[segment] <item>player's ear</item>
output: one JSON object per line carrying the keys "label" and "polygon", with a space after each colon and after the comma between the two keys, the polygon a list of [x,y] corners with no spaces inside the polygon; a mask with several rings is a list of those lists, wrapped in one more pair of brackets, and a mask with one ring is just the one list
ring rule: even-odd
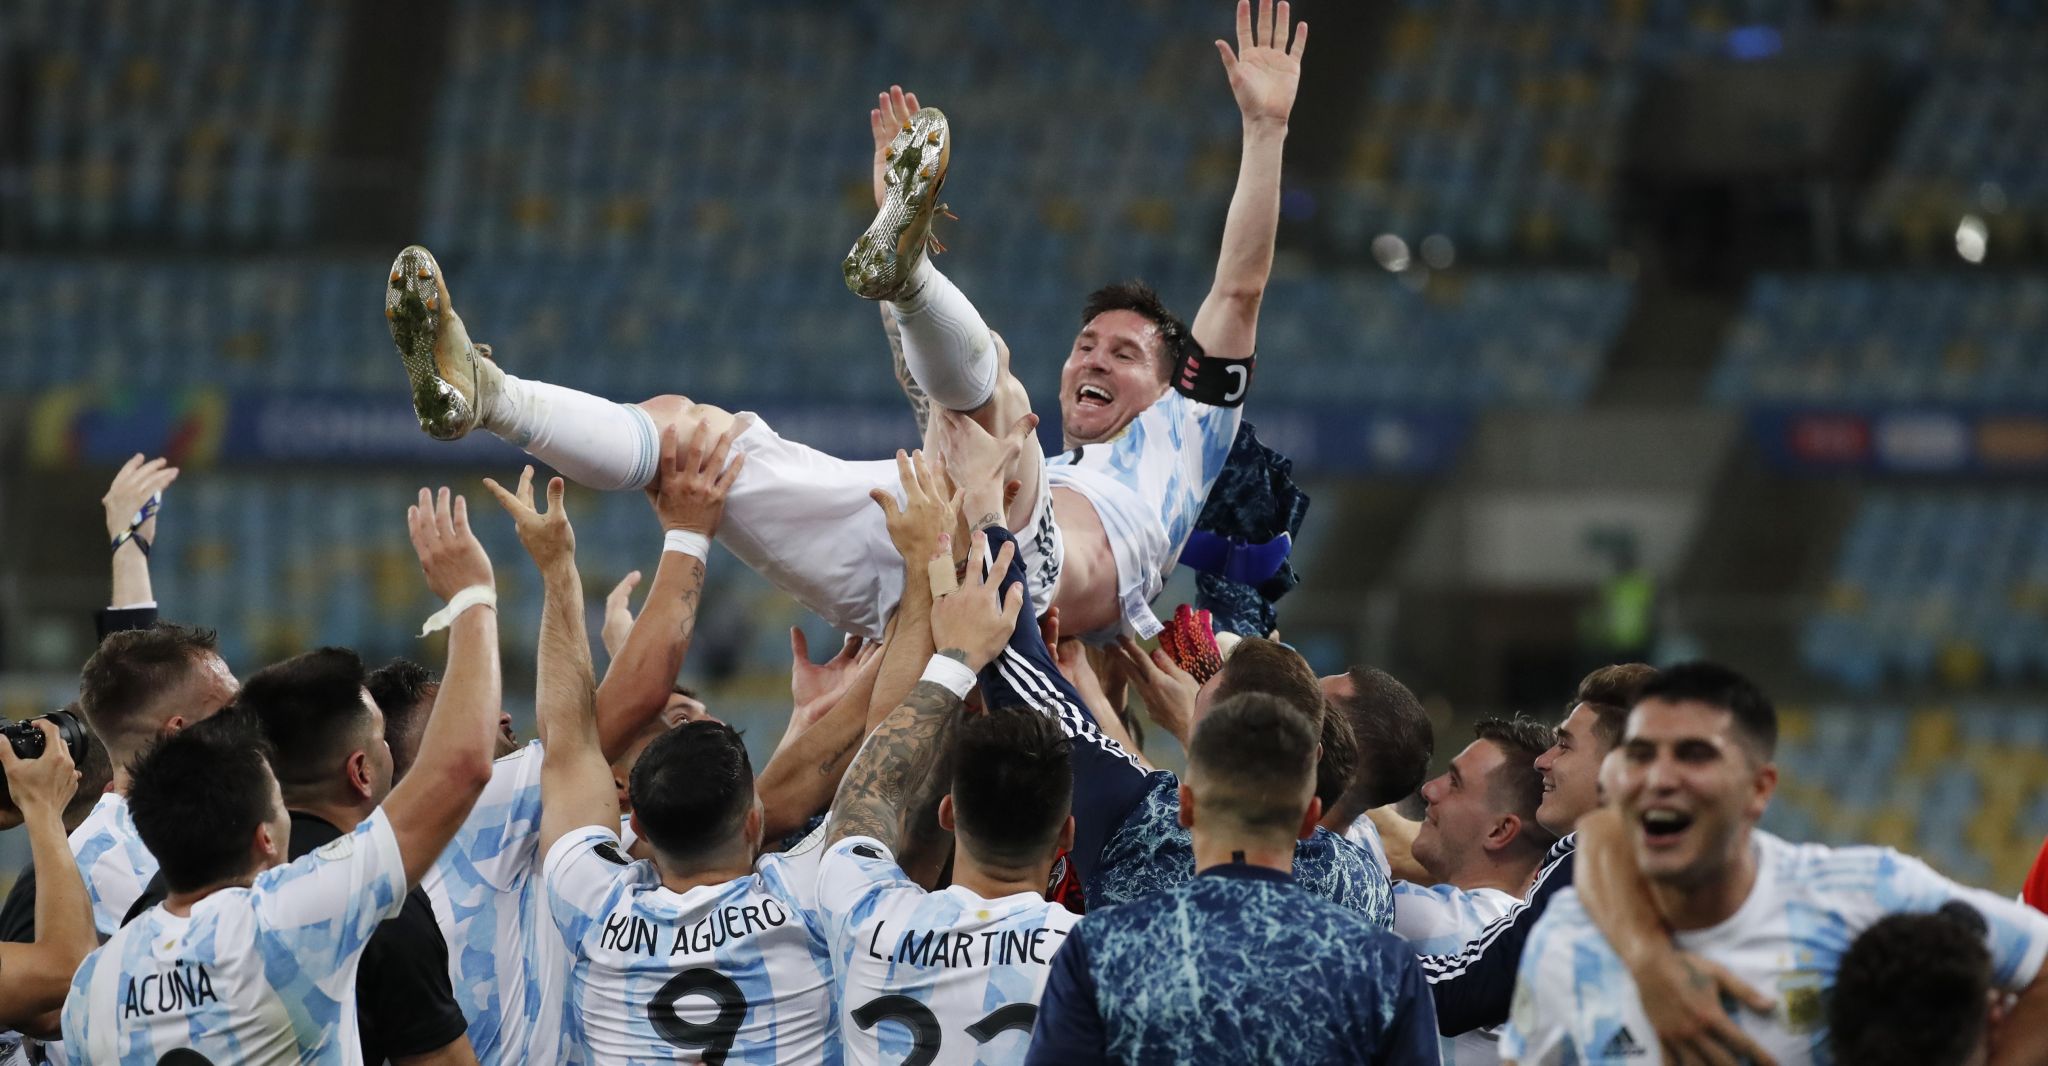
{"label": "player's ear", "polygon": [[1778,779],[1778,771],[1774,762],[1765,761],[1754,772],[1754,794],[1748,806],[1747,813],[1752,821],[1761,819],[1774,794]]}
{"label": "player's ear", "polygon": [[344,766],[344,770],[350,787],[364,799],[373,798],[374,788],[371,778],[368,755],[363,749],[357,749],[351,753]]}
{"label": "player's ear", "polygon": [[949,793],[941,797],[937,810],[937,816],[939,827],[947,832],[957,832],[952,796]]}
{"label": "player's ear", "polygon": [[1297,839],[1307,839],[1313,836],[1317,829],[1323,812],[1322,802],[1320,798],[1312,796],[1309,801],[1303,821],[1298,829]]}
{"label": "player's ear", "polygon": [[1192,829],[1195,825],[1196,795],[1184,779],[1178,786],[1178,807],[1177,820],[1180,827]]}
{"label": "player's ear", "polygon": [[1497,850],[1505,847],[1518,836],[1522,823],[1518,815],[1510,813],[1502,815],[1489,830],[1483,845],[1489,850]]}
{"label": "player's ear", "polygon": [[1057,842],[1057,850],[1061,852],[1067,852],[1072,850],[1075,833],[1075,820],[1070,814],[1065,820],[1062,825]]}

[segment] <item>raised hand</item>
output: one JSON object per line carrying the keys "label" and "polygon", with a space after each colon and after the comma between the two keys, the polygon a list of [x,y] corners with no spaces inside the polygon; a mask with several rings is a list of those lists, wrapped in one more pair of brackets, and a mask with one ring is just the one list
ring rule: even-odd
{"label": "raised hand", "polygon": [[548,509],[545,513],[536,510],[532,482],[535,468],[530,465],[523,468],[516,493],[509,492],[491,478],[485,478],[483,482],[513,519],[519,540],[544,572],[574,559],[575,537],[564,507],[565,481],[559,477],[551,478],[547,490]]}
{"label": "raised hand", "polygon": [[494,573],[488,556],[470,529],[465,499],[443,486],[434,495],[424,488],[419,490],[418,502],[407,509],[408,531],[430,590],[437,598],[447,601],[462,589],[473,586],[494,586]]}
{"label": "raised hand", "polygon": [[631,595],[642,578],[641,571],[635,570],[628,573],[607,596],[605,603],[605,613],[600,635],[608,656],[616,657],[624,646],[631,633],[635,620],[631,607]]}
{"label": "raised hand", "polygon": [[1236,11],[1236,50],[1223,40],[1215,41],[1244,122],[1285,125],[1295,100],[1308,31],[1307,22],[1292,23],[1289,0],[1267,0],[1260,0],[1257,21],[1253,22],[1251,0],[1239,0]]}
{"label": "raised hand", "polygon": [[[138,452],[128,460],[116,475],[102,499],[106,526],[110,540],[127,532],[134,517],[153,496],[175,481],[180,472],[164,458],[148,459]],[[145,541],[154,541],[157,517],[153,514],[137,528],[136,533]]]}
{"label": "raised hand", "polygon": [[1039,417],[1029,412],[1013,423],[1001,437],[994,436],[968,415],[949,410],[940,410],[934,445],[946,461],[947,469],[963,496],[969,530],[980,529],[990,524],[1001,524],[1013,486],[1003,480],[1037,427]]}
{"label": "raised hand", "polygon": [[1163,650],[1156,649],[1148,652],[1127,636],[1121,636],[1112,652],[1122,665],[1124,674],[1137,689],[1150,717],[1162,728],[1185,745],[1192,734],[1195,702],[1200,685]]}
{"label": "raised hand", "polygon": [[896,457],[904,498],[904,504],[899,508],[893,495],[881,488],[871,490],[870,496],[884,512],[886,526],[892,543],[906,562],[931,558],[940,537],[954,527],[960,501],[957,492],[949,496],[944,490],[942,477],[926,461],[922,451],[907,454],[899,449]]}
{"label": "raised hand", "polygon": [[709,441],[707,427],[699,421],[686,448],[681,447],[673,424],[663,430],[661,460],[657,475],[645,490],[665,530],[694,532],[708,536],[716,533],[729,492],[745,463],[744,453],[727,460],[732,441],[741,428],[737,421],[714,441]]}
{"label": "raised hand", "polygon": [[[957,589],[936,597],[930,614],[933,645],[943,653],[950,650],[962,652],[966,666],[978,671],[992,661],[1008,643],[1022,609],[1024,597],[1024,582],[1012,583],[1006,595],[999,595],[1000,585],[1015,555],[1015,541],[1006,541],[985,574],[984,564],[988,557],[987,535],[977,531],[972,537],[966,573]],[[950,536],[942,540],[932,559],[950,559]]]}
{"label": "raised hand", "polygon": [[888,91],[878,95],[878,104],[870,113],[870,124],[874,142],[873,169],[873,185],[877,209],[882,205],[886,197],[886,176],[887,162],[885,153],[893,139],[900,133],[920,107],[915,94],[905,92],[900,86],[892,85]]}
{"label": "raised hand", "polygon": [[791,631],[791,691],[794,717],[808,725],[831,708],[855,680],[864,666],[874,658],[881,646],[879,642],[864,642],[859,636],[847,636],[839,652],[821,665],[810,661],[807,637],[801,628],[792,626]]}

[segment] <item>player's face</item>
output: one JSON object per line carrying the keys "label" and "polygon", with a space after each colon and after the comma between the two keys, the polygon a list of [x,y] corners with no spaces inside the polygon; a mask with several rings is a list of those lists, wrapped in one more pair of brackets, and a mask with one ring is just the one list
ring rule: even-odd
{"label": "player's face", "polygon": [[220,656],[210,652],[203,652],[173,704],[168,720],[182,719],[179,726],[186,726],[211,717],[232,701],[239,691],[239,684]]}
{"label": "player's face", "polygon": [[1599,807],[1599,764],[1606,753],[1595,732],[1596,715],[1588,706],[1579,704],[1559,727],[1555,744],[1536,759],[1535,764],[1543,779],[1543,796],[1537,812],[1537,821],[1546,829],[1559,836],[1569,833],[1579,818]]}
{"label": "player's face", "polygon": [[267,869],[286,863],[289,854],[290,817],[281,793],[281,789],[274,776],[266,768],[272,813],[265,823],[269,830],[269,836],[273,850],[264,863],[263,868]]}
{"label": "player's face", "polygon": [[1144,316],[1129,310],[1111,310],[1096,316],[1083,327],[1061,372],[1060,399],[1063,432],[1069,444],[1099,443],[1112,437],[1166,392],[1160,364],[1165,352],[1157,325]]}
{"label": "player's face", "polygon": [[1479,851],[1501,814],[1491,797],[1490,776],[1506,762],[1506,756],[1495,743],[1477,739],[1452,760],[1446,772],[1426,782],[1420,791],[1427,805],[1425,816],[1412,845],[1414,858],[1441,882],[1452,880]]}
{"label": "player's face", "polygon": [[518,750],[520,741],[515,729],[512,717],[507,713],[500,713],[498,725],[498,732],[494,739],[494,758],[502,758]]}
{"label": "player's face", "polygon": [[1775,769],[1755,757],[1734,732],[1732,715],[1724,709],[1696,701],[1674,702],[1649,698],[1634,709],[1610,779],[1614,800],[1636,841],[1640,865],[1649,879],[1686,888],[1710,882],[1730,867],[1739,848],[1747,846],[1747,831],[1761,817],[1775,783]]}

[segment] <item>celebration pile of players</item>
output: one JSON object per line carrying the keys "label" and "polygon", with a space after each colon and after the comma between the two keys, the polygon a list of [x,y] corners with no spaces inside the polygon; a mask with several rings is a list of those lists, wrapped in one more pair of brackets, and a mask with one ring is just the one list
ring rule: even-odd
{"label": "celebration pile of players", "polygon": [[[1032,398],[1001,339],[929,258],[953,146],[946,115],[893,88],[872,112],[878,216],[843,265],[848,288],[874,302],[923,437],[888,462],[846,462],[779,435],[760,417],[674,394],[627,405],[514,375],[522,354],[476,343],[432,254],[407,247],[389,272],[384,308],[423,430],[448,441],[482,429],[520,447],[564,477],[484,482],[489,498],[422,489],[404,516],[447,646],[439,672],[402,660],[372,671],[350,650],[325,647],[235,678],[206,631],[158,620],[147,567],[159,496],[179,471],[137,455],[106,493],[115,590],[75,708],[90,728],[77,757],[52,721],[39,757],[0,743],[14,822],[29,834],[35,860],[0,913],[0,983],[10,1063],[1021,1063],[2048,1063],[2048,918],[1887,849],[1791,845],[1755,828],[1778,783],[1772,703],[1741,675],[1717,664],[1609,665],[1558,697],[1559,719],[1484,720],[1439,776],[1423,781],[1435,745],[1423,709],[1399,680],[1366,666],[1323,679],[1272,634],[1213,632],[1207,613],[1182,610],[1163,628],[1150,608],[1235,453],[1276,235],[1282,154],[1309,29],[1282,3],[1237,4],[1235,40],[1215,43],[1243,120],[1242,157],[1209,295],[1186,323],[1135,282],[1079,293],[1081,326],[1057,382],[1064,449],[1041,453]],[[691,644],[712,539],[848,638],[823,666],[796,641],[789,729],[757,769],[739,735],[674,682]],[[593,666],[568,484],[647,495],[653,577],[636,618],[624,584],[604,606],[604,676]],[[501,710],[498,614],[539,609],[537,738],[522,742]],[[1134,740],[1127,701],[1186,746],[1186,776],[1153,769]],[[500,602],[493,575],[509,565],[539,569],[541,604]],[[470,530],[509,520],[531,559],[490,559]]]}

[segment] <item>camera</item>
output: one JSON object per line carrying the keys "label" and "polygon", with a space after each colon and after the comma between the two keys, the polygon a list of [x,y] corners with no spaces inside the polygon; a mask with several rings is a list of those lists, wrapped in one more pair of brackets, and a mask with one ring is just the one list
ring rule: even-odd
{"label": "camera", "polygon": [[86,751],[87,729],[78,716],[66,710],[59,710],[36,718],[0,725],[0,736],[4,736],[18,758],[27,759],[38,758],[44,753],[47,737],[32,723],[47,719],[55,724],[58,733],[75,763],[83,761]]}

